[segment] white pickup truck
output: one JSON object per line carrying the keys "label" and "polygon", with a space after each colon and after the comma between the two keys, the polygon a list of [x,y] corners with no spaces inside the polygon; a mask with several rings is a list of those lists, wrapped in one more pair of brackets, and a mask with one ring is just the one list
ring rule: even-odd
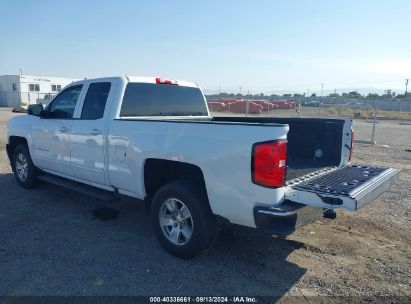
{"label": "white pickup truck", "polygon": [[29,106],[28,114],[9,120],[7,152],[17,181],[24,188],[30,188],[40,179],[107,200],[124,195],[144,200],[150,209],[153,228],[160,242],[167,251],[179,257],[188,258],[195,256],[211,244],[216,232],[216,223],[218,219],[231,223],[268,230],[275,234],[286,235],[305,224],[323,216],[324,210],[342,208],[353,211],[369,203],[389,188],[399,175],[397,169],[350,165],[353,143],[352,121],[334,119],[211,117],[202,91],[196,84],[184,81],[146,77],[114,77],[110,78],[88,79],[72,83],[59,93],[45,109],[40,105]]}

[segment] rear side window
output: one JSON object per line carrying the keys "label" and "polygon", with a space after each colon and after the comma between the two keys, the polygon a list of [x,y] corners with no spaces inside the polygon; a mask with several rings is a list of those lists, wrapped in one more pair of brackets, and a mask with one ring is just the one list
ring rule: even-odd
{"label": "rear side window", "polygon": [[87,119],[91,120],[95,119],[99,119],[103,117],[106,104],[111,85],[111,82],[101,82],[99,83],[94,83],[90,84],[87,92],[83,106],[81,117],[83,119]]}
{"label": "rear side window", "polygon": [[120,114],[121,117],[141,116],[208,116],[205,101],[200,89],[175,85],[143,83],[129,83],[126,88]]}

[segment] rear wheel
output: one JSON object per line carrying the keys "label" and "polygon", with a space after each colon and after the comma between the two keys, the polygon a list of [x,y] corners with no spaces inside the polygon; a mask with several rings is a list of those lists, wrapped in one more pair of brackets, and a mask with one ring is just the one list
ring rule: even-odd
{"label": "rear wheel", "polygon": [[167,184],[160,188],[156,193],[153,199],[151,209],[151,215],[152,223],[156,236],[163,247],[170,253],[180,258],[191,258],[199,254],[210,245],[216,232],[214,219],[206,198],[201,188],[192,183],[185,181],[175,181]]}
{"label": "rear wheel", "polygon": [[27,188],[32,188],[36,179],[36,169],[33,163],[28,149],[26,145],[23,144],[16,147],[13,154],[12,164],[12,168],[16,179],[20,186]]}

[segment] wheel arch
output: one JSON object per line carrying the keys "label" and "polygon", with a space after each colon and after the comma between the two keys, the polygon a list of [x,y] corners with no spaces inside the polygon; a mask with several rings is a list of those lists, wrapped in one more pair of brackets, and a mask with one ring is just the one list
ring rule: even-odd
{"label": "wheel arch", "polygon": [[144,164],[144,187],[146,195],[146,202],[150,203],[152,198],[157,191],[159,189],[164,185],[170,182],[180,180],[186,180],[195,183],[207,200],[208,207],[212,210],[208,199],[207,190],[203,173],[200,167],[190,163],[152,158],[148,158]]}
{"label": "wheel arch", "polygon": [[10,161],[12,161],[13,157],[14,149],[15,151],[16,147],[22,144],[25,144],[29,150],[29,147],[28,142],[26,138],[22,136],[17,136],[11,135],[13,136],[9,136],[7,148],[7,154]]}

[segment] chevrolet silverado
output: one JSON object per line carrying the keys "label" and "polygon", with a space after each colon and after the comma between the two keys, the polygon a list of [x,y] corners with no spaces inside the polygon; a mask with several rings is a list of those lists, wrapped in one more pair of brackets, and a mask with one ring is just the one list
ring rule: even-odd
{"label": "chevrolet silverado", "polygon": [[27,115],[15,117],[9,121],[7,151],[16,180],[22,187],[31,188],[38,179],[79,191],[104,200],[124,195],[144,201],[150,209],[152,225],[159,242],[169,253],[182,258],[194,257],[211,245],[216,233],[216,221],[220,220],[245,226],[264,229],[278,235],[288,235],[298,228],[323,216],[324,211],[340,208],[354,211],[368,204],[390,187],[399,175],[399,170],[350,164],[353,148],[353,124],[351,120],[332,119],[238,117],[211,117],[203,94],[198,85],[190,82],[152,77],[111,77],[77,81],[64,88],[44,109],[42,105],[30,105]]}

